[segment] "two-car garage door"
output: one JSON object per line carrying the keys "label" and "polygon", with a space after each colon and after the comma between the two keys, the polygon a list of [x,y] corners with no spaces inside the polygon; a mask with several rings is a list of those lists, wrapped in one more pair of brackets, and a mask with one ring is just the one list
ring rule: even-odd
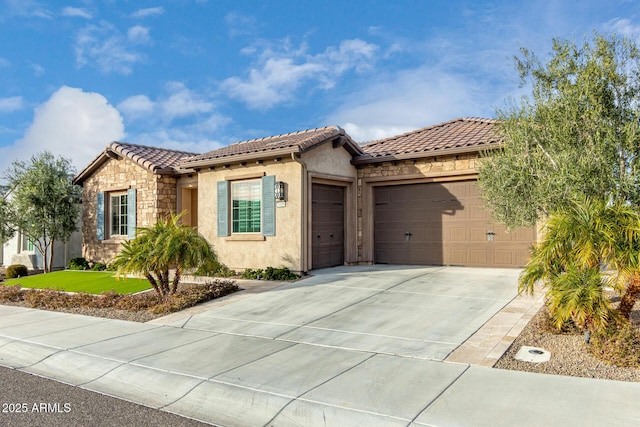
{"label": "two-car garage door", "polygon": [[535,239],[535,228],[517,229],[507,233],[503,226],[492,223],[489,212],[484,210],[475,180],[455,182],[383,186],[374,188],[374,246],[376,263],[452,265],[498,267],[520,267],[526,264],[530,251],[529,247]]}

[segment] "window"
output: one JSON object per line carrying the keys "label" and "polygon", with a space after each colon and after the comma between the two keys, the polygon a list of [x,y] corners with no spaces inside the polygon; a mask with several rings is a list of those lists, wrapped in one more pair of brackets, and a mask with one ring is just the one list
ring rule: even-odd
{"label": "window", "polygon": [[261,229],[261,181],[257,180],[234,182],[231,185],[232,207],[232,233],[259,233]]}
{"label": "window", "polygon": [[119,235],[128,235],[128,198],[127,193],[110,194],[110,228],[112,236]]}
{"label": "window", "polygon": [[[258,235],[267,236],[275,236],[276,215],[275,202],[275,176],[263,176],[258,179],[253,179],[253,177],[235,180],[217,181],[217,237],[228,237],[232,234],[237,235],[234,240],[253,239]],[[242,237],[243,233],[249,236]]]}
{"label": "window", "polygon": [[136,236],[136,203],[137,197],[136,189],[130,189],[126,190],[108,193],[100,192],[96,193],[96,240],[101,241],[112,237],[134,239]]}
{"label": "window", "polygon": [[34,250],[34,245],[32,241],[25,235],[23,233],[22,238],[22,243],[21,250],[24,251],[33,252]]}

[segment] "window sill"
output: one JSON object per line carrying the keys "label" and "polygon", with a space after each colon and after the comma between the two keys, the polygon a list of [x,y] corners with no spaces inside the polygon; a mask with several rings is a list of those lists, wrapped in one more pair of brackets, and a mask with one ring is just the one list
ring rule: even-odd
{"label": "window sill", "polygon": [[101,242],[104,244],[120,244],[128,240],[126,237],[119,238],[115,238],[113,237],[111,238],[102,240]]}
{"label": "window sill", "polygon": [[263,236],[259,234],[235,234],[225,238],[225,241],[265,241],[265,236]]}

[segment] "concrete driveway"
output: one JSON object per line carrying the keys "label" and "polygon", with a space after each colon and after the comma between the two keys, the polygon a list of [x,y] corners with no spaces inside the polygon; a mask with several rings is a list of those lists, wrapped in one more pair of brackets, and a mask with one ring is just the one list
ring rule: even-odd
{"label": "concrete driveway", "polygon": [[435,360],[442,360],[497,312],[516,296],[517,269],[470,269],[450,267],[418,267],[377,266],[373,267],[344,267],[315,271],[313,277],[236,303],[224,306],[173,324],[185,328],[273,339],[281,342],[312,344],[330,347]]}
{"label": "concrete driveway", "polygon": [[205,311],[188,317],[173,316],[150,325],[0,306],[0,364],[207,422],[224,426],[273,425],[416,425],[638,425],[640,418],[636,403],[640,397],[639,384],[509,372],[443,361],[455,348],[485,325],[516,296],[516,270],[376,266],[327,269],[301,281],[248,297],[237,296],[214,303]]}

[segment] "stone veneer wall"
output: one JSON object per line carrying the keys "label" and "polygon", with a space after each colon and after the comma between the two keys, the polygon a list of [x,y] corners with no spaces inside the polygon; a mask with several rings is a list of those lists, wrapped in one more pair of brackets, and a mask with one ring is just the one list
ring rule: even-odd
{"label": "stone veneer wall", "polygon": [[137,189],[136,200],[136,227],[150,227],[161,217],[167,216],[176,211],[177,195],[177,181],[175,177],[166,175],[156,175],[127,159],[117,160],[109,159],[83,183],[83,216],[82,220],[83,248],[83,256],[91,261],[108,263],[116,255],[123,240],[119,239],[110,239],[107,232],[104,240],[99,242],[96,238],[97,214],[97,192],[105,192],[105,200],[107,200],[107,193],[121,191],[131,188]]}
{"label": "stone veneer wall", "polygon": [[[365,229],[363,215],[363,188],[366,182],[376,181],[389,183],[403,179],[412,180],[418,179],[422,176],[426,179],[440,176],[455,176],[457,172],[464,174],[474,173],[480,160],[477,153],[467,154],[433,157],[411,160],[392,161],[358,166],[357,175],[357,186],[358,190],[357,201],[357,226],[358,262],[366,263],[371,261],[364,256]],[[371,230],[374,224],[370,224]]]}

